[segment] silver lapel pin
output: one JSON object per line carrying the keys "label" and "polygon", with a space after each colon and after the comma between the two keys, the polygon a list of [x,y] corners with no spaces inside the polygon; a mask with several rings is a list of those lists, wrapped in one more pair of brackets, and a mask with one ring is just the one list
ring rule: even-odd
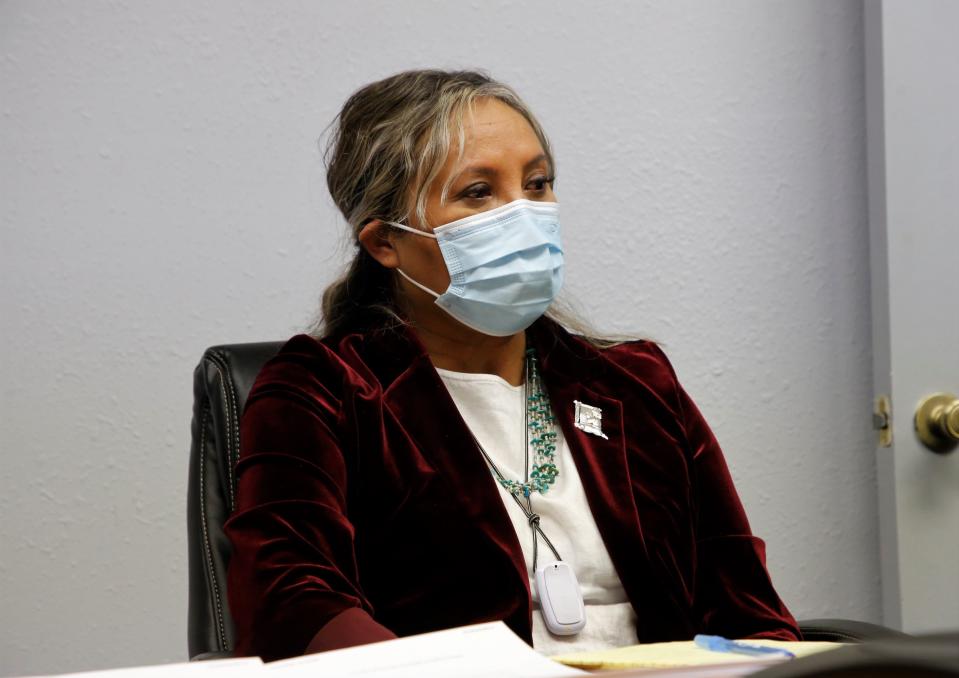
{"label": "silver lapel pin", "polygon": [[574,400],[575,409],[574,420],[574,425],[581,430],[587,433],[593,434],[608,440],[608,436],[603,433],[602,428],[602,410],[598,407],[593,406]]}

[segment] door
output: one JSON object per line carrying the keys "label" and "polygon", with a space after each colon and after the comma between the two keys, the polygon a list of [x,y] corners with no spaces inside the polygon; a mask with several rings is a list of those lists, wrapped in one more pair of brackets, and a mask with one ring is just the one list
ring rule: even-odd
{"label": "door", "polygon": [[915,408],[924,397],[940,391],[959,396],[959,2],[947,0],[865,1],[864,6],[868,171],[875,393],[891,397],[891,446],[877,448],[881,562],[884,623],[911,633],[959,628],[959,448],[942,454],[931,451],[920,442],[914,429]]}

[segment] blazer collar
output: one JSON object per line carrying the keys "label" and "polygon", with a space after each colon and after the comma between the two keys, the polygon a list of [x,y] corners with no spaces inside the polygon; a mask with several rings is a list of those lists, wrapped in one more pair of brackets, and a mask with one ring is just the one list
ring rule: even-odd
{"label": "blazer collar", "polygon": [[[428,354],[414,331],[404,326],[346,335],[334,343],[339,345],[338,351],[357,356],[362,364],[369,368],[384,391],[389,390],[396,380],[409,378],[411,371],[433,369]],[[527,331],[527,340],[536,350],[542,369],[576,380],[601,381],[605,375],[609,364],[598,350],[582,340],[572,336],[556,322],[546,317],[540,317]]]}

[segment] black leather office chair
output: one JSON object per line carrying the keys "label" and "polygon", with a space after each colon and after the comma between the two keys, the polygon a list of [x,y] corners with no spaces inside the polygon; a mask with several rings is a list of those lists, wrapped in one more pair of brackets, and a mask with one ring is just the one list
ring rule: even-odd
{"label": "black leather office chair", "polygon": [[[214,346],[205,352],[194,374],[194,402],[188,496],[189,578],[188,646],[191,660],[230,656],[234,646],[234,631],[226,594],[226,570],[230,555],[230,544],[221,527],[234,507],[235,480],[232,472],[239,453],[239,420],[250,389],[260,369],[282,346],[282,341]],[[845,642],[904,636],[899,632],[869,623],[831,619],[819,619],[799,622],[805,639]]]}
{"label": "black leather office chair", "polygon": [[226,572],[232,546],[221,528],[235,506],[233,469],[239,456],[239,421],[249,392],[260,369],[282,347],[282,341],[216,346],[207,349],[194,373],[194,400],[188,494],[189,587],[188,642],[190,659],[200,659],[231,656],[234,645],[234,629],[226,595]]}

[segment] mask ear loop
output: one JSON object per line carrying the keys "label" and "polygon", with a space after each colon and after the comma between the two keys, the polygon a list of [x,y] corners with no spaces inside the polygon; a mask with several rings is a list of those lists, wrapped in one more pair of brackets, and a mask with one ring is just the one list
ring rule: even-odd
{"label": "mask ear loop", "polygon": [[[431,238],[436,240],[437,236],[431,233],[419,230],[400,223],[388,221],[382,221],[387,225],[422,236]],[[397,272],[414,285],[435,298],[439,298],[441,295],[432,290],[413,279],[401,269],[397,268]]]}
{"label": "mask ear loop", "polygon": [[406,225],[395,222],[387,221],[383,221],[382,223],[410,232],[414,234],[434,239],[438,239],[435,234],[410,227]]}
{"label": "mask ear loop", "polygon": [[401,269],[397,268],[397,272],[403,277],[411,283],[425,292],[431,295],[435,298],[439,298],[440,294],[437,293],[413,279]]}

